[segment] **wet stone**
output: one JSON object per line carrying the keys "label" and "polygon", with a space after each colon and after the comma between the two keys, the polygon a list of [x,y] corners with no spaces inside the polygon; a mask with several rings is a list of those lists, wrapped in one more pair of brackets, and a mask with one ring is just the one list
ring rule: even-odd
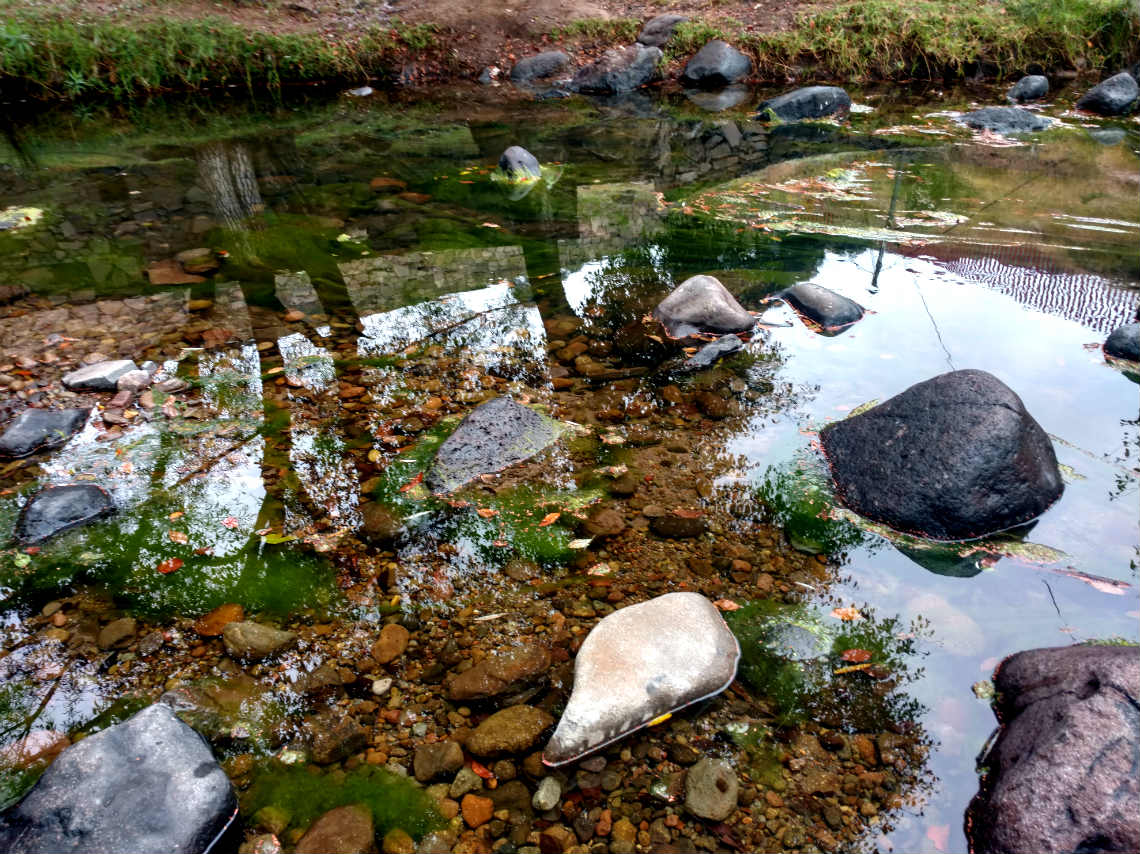
{"label": "wet stone", "polygon": [[319,765],[328,765],[342,760],[365,749],[368,741],[368,731],[350,716],[318,715],[309,728],[312,735],[310,751],[313,762]]}
{"label": "wet stone", "polygon": [[700,536],[706,529],[706,522],[703,514],[698,511],[674,511],[651,518],[650,530],[658,536],[668,539],[686,539]]}
{"label": "wet stone", "polygon": [[682,366],[685,370],[700,370],[711,366],[724,357],[740,351],[744,347],[741,340],[737,335],[727,334],[710,343],[703,346],[691,357],[686,360]]}
{"label": "wet stone", "polygon": [[648,47],[642,43],[609,49],[596,61],[578,71],[568,85],[572,91],[590,94],[609,94],[630,92],[648,83],[656,77],[658,64],[663,53],[658,47]]}
{"label": "wet stone", "polygon": [[555,808],[560,801],[562,793],[562,786],[556,777],[546,776],[540,782],[532,799],[532,805],[537,812],[545,812]]}
{"label": "wet stone", "polygon": [[711,276],[699,275],[687,279],[674,289],[654,310],[654,315],[664,326],[671,337],[682,338],[701,333],[722,333],[745,332],[751,330],[755,324],[755,319],[739,303],[720,281]]}
{"label": "wet stone", "polygon": [[231,621],[222,628],[222,635],[227,653],[236,658],[251,660],[259,660],[270,656],[290,646],[296,642],[298,636],[293,632],[281,630],[251,621]]}
{"label": "wet stone", "polygon": [[1005,135],[1041,131],[1053,125],[1053,119],[1016,107],[986,107],[963,115],[958,121],[970,128],[989,131]]}
{"label": "wet stone", "polygon": [[195,621],[194,629],[197,634],[204,637],[214,637],[221,636],[225,626],[230,623],[244,620],[244,608],[238,603],[226,603],[212,610]]}
{"label": "wet stone", "polygon": [[116,386],[120,394],[124,392],[131,394],[140,392],[146,388],[151,384],[151,374],[144,370],[140,369],[126,372],[117,379]]}
{"label": "wet stone", "polygon": [[1103,345],[1104,354],[1119,359],[1136,362],[1140,362],[1140,323],[1131,323],[1120,327],[1113,331]]}
{"label": "wet stone", "polygon": [[318,818],[296,845],[296,854],[366,854],[374,850],[374,831],[371,811],[366,806],[354,804],[338,807],[329,811]]}
{"label": "wet stone", "polygon": [[703,46],[686,64],[682,77],[684,83],[702,88],[714,89],[721,88],[747,77],[752,72],[752,62],[750,58],[722,40],[714,39]]}
{"label": "wet stone", "polygon": [[1023,103],[1044,98],[1049,92],[1049,81],[1044,75],[1027,75],[1018,80],[1007,92],[1007,99],[1013,103]]}
{"label": "wet stone", "polygon": [[757,109],[758,118],[773,118],[785,122],[793,122],[802,120],[823,118],[835,114],[846,114],[851,108],[851,98],[842,88],[830,86],[812,86],[797,89],[761,103]]}
{"label": "wet stone", "polygon": [[546,51],[520,59],[511,69],[510,78],[515,83],[526,82],[549,77],[561,71],[569,65],[570,59],[568,55],[561,51]]}
{"label": "wet stone", "polygon": [[625,520],[621,513],[612,508],[603,508],[599,507],[592,511],[583,526],[585,533],[592,537],[601,538],[615,536],[625,530]]}
{"label": "wet stone", "polygon": [[18,520],[16,532],[17,538],[21,543],[32,544],[41,542],[65,530],[111,515],[115,510],[108,493],[92,483],[49,487],[36,494],[23,509]]}
{"label": "wet stone", "polygon": [[106,650],[127,646],[135,637],[137,626],[135,619],[129,617],[125,617],[111,622],[100,630],[97,641],[100,648]]}
{"label": "wet stone", "polygon": [[118,379],[129,372],[140,370],[132,360],[124,360],[103,361],[77,369],[63,376],[62,381],[67,388],[74,391],[116,391]]}
{"label": "wet stone", "polygon": [[500,710],[479,724],[467,741],[467,749],[473,754],[481,757],[523,752],[534,745],[538,739],[555,721],[545,711],[531,706],[519,705]]}
{"label": "wet stone", "polygon": [[1115,116],[1127,113],[1140,96],[1140,86],[1135,78],[1128,72],[1122,72],[1107,79],[1091,89],[1076,102],[1077,108],[1105,116]]}
{"label": "wet stone", "polygon": [[504,151],[500,157],[498,164],[500,169],[512,180],[541,178],[541,167],[534,155],[521,146],[511,146]]}
{"label": "wet stone", "polygon": [[482,778],[469,767],[463,767],[458,772],[448,788],[448,796],[453,799],[460,799],[466,794],[482,790],[483,786]]}
{"label": "wet stone", "polygon": [[410,639],[410,634],[406,628],[398,624],[392,623],[384,626],[377,641],[372,646],[370,652],[372,658],[380,664],[388,664],[403,654],[407,647]]}
{"label": "wet stone", "polygon": [[63,410],[25,409],[10,422],[0,437],[0,457],[17,458],[60,446],[83,427],[90,413],[90,409],[67,409]]}
{"label": "wet stone", "polygon": [[413,771],[417,782],[426,783],[453,774],[463,767],[463,750],[457,742],[451,740],[421,745],[415,749],[413,764]]}
{"label": "wet stone", "polygon": [[784,291],[780,296],[790,304],[801,315],[819,326],[824,333],[834,333],[844,330],[864,317],[864,308],[852,300],[814,283],[800,283]]}
{"label": "wet stone", "polygon": [[361,531],[365,538],[371,542],[381,545],[392,542],[404,529],[403,521],[389,508],[380,502],[370,501],[361,505],[360,510],[362,522]]}
{"label": "wet stone", "polygon": [[549,650],[536,644],[526,644],[487,657],[453,679],[448,686],[448,698],[454,701],[463,701],[488,698],[515,690],[545,673],[552,664]]}

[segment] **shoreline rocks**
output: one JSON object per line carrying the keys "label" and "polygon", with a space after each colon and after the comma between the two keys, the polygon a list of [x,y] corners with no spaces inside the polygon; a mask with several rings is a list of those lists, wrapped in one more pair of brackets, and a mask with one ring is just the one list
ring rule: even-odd
{"label": "shoreline rocks", "polygon": [[523,147],[515,145],[508,148],[501,154],[498,163],[499,167],[511,181],[533,179],[541,177],[541,167],[536,157]]}
{"label": "shoreline rocks", "polygon": [[1129,72],[1122,72],[1105,80],[1090,90],[1076,102],[1076,108],[1105,116],[1117,116],[1124,115],[1132,109],[1140,96],[1140,85]]}
{"label": "shoreline rocks", "polygon": [[1023,77],[1007,90],[1007,99],[1012,103],[1023,103],[1043,99],[1049,93],[1049,81],[1044,75],[1028,75]]}
{"label": "shoreline rocks", "polygon": [[811,86],[797,89],[774,98],[766,100],[757,107],[757,115],[759,119],[772,118],[784,122],[793,122],[808,119],[818,119],[837,114],[844,115],[849,111],[852,103],[849,95],[842,88],[831,86]]}
{"label": "shoreline rocks", "polygon": [[514,83],[526,83],[547,78],[559,73],[569,65],[570,57],[564,52],[557,50],[543,52],[520,59],[511,69],[510,78]]}
{"label": "shoreline rocks", "polygon": [[722,40],[714,39],[703,46],[687,63],[681,77],[683,83],[705,89],[719,89],[742,80],[751,74],[753,67],[751,59]]}
{"label": "shoreline rocks", "polygon": [[633,91],[652,81],[657,76],[657,67],[663,52],[657,47],[650,47],[639,43],[625,47],[609,49],[595,62],[578,70],[568,86],[572,91],[584,94],[618,94]]}
{"label": "shoreline rocks", "polygon": [[1119,327],[1110,334],[1103,345],[1103,351],[1108,356],[1118,359],[1135,362],[1140,362],[1140,322],[1133,322]]}
{"label": "shoreline rocks", "polygon": [[119,378],[130,372],[140,370],[133,360],[126,359],[99,362],[79,368],[64,375],[62,379],[63,385],[71,391],[116,391]]}

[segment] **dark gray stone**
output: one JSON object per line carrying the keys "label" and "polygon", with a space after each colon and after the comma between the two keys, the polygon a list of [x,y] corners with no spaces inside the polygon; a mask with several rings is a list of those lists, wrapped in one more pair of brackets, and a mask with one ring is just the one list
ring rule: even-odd
{"label": "dark gray stone", "polygon": [[995,377],[978,369],[950,372],[915,385],[866,412],[826,426],[820,436],[841,501],[856,512],[904,532],[939,540],[959,540],[984,536],[1022,524],[1040,515],[1062,494],[1063,485],[1051,441],[1014,392]]}
{"label": "dark gray stone", "polygon": [[433,493],[451,492],[483,474],[495,472],[531,457],[555,442],[564,430],[564,425],[506,397],[498,397],[482,404],[467,415],[457,428],[440,447],[424,482]]}
{"label": "dark gray stone", "polygon": [[512,180],[528,178],[536,178],[541,176],[541,167],[536,157],[523,147],[515,145],[508,148],[501,154],[498,165],[501,170]]}
{"label": "dark gray stone", "polygon": [[752,72],[753,65],[751,59],[722,40],[709,41],[688,61],[681,78],[685,83],[708,89],[722,88],[745,78]]}
{"label": "dark gray stone", "polygon": [[35,495],[22,510],[16,527],[16,537],[21,543],[30,544],[41,542],[63,531],[112,514],[114,507],[108,493],[94,484],[76,484],[48,487]]}
{"label": "dark gray stone", "polygon": [[1129,111],[1140,96],[1140,87],[1129,72],[1121,72],[1097,85],[1078,100],[1076,104],[1077,108],[1101,115],[1110,116],[1124,115]]}
{"label": "dark gray stone", "polygon": [[89,409],[48,410],[42,409],[26,409],[13,419],[0,437],[0,457],[24,457],[36,452],[60,446],[83,427],[89,414]]}
{"label": "dark gray stone", "polygon": [[755,324],[755,318],[745,310],[721,282],[712,276],[698,275],[687,279],[673,290],[654,310],[654,315],[665,327],[669,335],[675,338],[682,338],[701,333],[732,333],[749,331]]}
{"label": "dark gray stone", "polygon": [[63,384],[69,389],[75,391],[117,391],[117,382],[120,377],[129,372],[139,370],[137,365],[132,360],[109,360],[80,368],[65,375],[62,379]]}
{"label": "dark gray stone", "polygon": [[198,854],[209,849],[237,813],[237,803],[231,784],[203,739],[163,704],[154,704],[125,721],[86,738],[63,751],[21,803],[5,815],[0,829],[0,849],[13,854],[61,854],[65,852],[120,852],[124,854]]}
{"label": "dark gray stone", "polygon": [[856,302],[814,283],[807,282],[798,284],[784,291],[780,296],[791,305],[802,316],[818,325],[824,334],[834,334],[845,330],[864,317],[864,309]]}
{"label": "dark gray stone", "polygon": [[963,115],[957,120],[968,127],[979,130],[986,130],[1004,135],[1041,131],[1051,127],[1054,120],[1017,107],[986,107]]}
{"label": "dark gray stone", "polygon": [[1134,322],[1120,327],[1113,331],[1105,342],[1103,348],[1106,355],[1135,362],[1140,362],[1140,323]]}
{"label": "dark gray stone", "polygon": [[743,344],[738,336],[730,334],[723,336],[704,346],[683,363],[682,367],[687,370],[700,370],[710,366],[725,356],[737,352],[743,348]]}
{"label": "dark gray stone", "polygon": [[758,117],[765,118],[774,117],[780,121],[791,122],[807,119],[815,119],[837,114],[846,114],[851,108],[851,98],[842,88],[831,86],[812,86],[797,89],[761,103],[758,107]]}
{"label": "dark gray stone", "polygon": [[1048,79],[1042,75],[1028,75],[1023,77],[1007,91],[1007,99],[1012,103],[1022,103],[1042,99],[1048,94],[1049,88]]}
{"label": "dark gray stone", "polygon": [[517,83],[528,82],[549,77],[563,70],[570,63],[570,57],[564,52],[555,50],[542,52],[519,60],[513,67],[510,74],[511,80]]}
{"label": "dark gray stone", "polygon": [[1023,651],[1007,658],[995,672],[995,712],[1003,729],[984,762],[989,771],[967,812],[966,828],[975,854],[1019,854],[1023,852],[1140,852],[1140,649],[1134,646],[1074,646]]}
{"label": "dark gray stone", "polygon": [[652,81],[657,76],[657,65],[662,57],[662,51],[656,47],[648,47],[642,44],[635,44],[629,46],[609,49],[595,62],[579,70],[568,85],[572,91],[589,94],[608,94],[630,92]]}
{"label": "dark gray stone", "polygon": [[675,28],[678,24],[688,20],[686,16],[674,14],[660,14],[649,20],[644,26],[637,38],[637,42],[646,46],[663,48],[671,37]]}

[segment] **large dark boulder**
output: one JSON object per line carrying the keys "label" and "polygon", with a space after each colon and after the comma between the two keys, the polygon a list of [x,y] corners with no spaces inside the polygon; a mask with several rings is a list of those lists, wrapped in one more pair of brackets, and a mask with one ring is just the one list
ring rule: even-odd
{"label": "large dark boulder", "polygon": [[0,850],[16,854],[62,854],[66,852],[115,852],[119,854],[199,854],[209,849],[236,815],[237,805],[232,786],[204,740],[163,704],[154,704],[124,722],[108,728],[66,749],[45,772],[31,792],[0,821]]}
{"label": "large dark boulder", "polygon": [[864,316],[864,308],[850,299],[821,286],[809,282],[798,284],[782,292],[779,296],[791,305],[799,314],[819,327],[823,334],[836,334],[847,329]]}
{"label": "large dark boulder", "polygon": [[671,37],[677,25],[689,19],[685,16],[674,14],[660,14],[649,20],[644,26],[637,38],[638,43],[651,47],[663,48]]}
{"label": "large dark boulder", "polygon": [[702,333],[732,333],[749,331],[756,323],[755,319],[714,276],[698,275],[689,278],[676,287],[654,310],[654,316],[664,325],[670,337],[683,338]]}
{"label": "large dark boulder", "polygon": [[1054,120],[1017,107],[987,107],[964,114],[957,120],[974,130],[985,130],[1004,135],[1041,131],[1052,126]]}
{"label": "large dark boulder", "polygon": [[630,92],[652,81],[656,76],[658,63],[662,57],[662,51],[656,47],[635,44],[629,46],[609,49],[598,60],[580,69],[572,79],[568,87],[575,92],[590,94],[608,94]]}
{"label": "large dark boulder", "polygon": [[1113,331],[1104,343],[1103,348],[1105,354],[1115,358],[1136,362],[1140,362],[1140,322],[1133,322],[1120,327]]}
{"label": "large dark boulder", "polygon": [[114,512],[114,506],[107,492],[93,484],[74,484],[48,487],[36,494],[23,509],[17,522],[16,533],[17,540],[25,545],[41,542],[63,531],[109,515]]}
{"label": "large dark boulder", "polygon": [[761,103],[758,107],[758,117],[762,119],[775,117],[778,121],[791,122],[807,119],[817,119],[836,114],[846,114],[850,109],[852,103],[850,97],[842,88],[831,86],[812,86],[797,89]]}
{"label": "large dark boulder", "polygon": [[1140,96],[1140,86],[1129,72],[1121,72],[1097,85],[1078,100],[1076,106],[1080,109],[1106,116],[1117,116],[1127,113]]}
{"label": "large dark boulder", "polygon": [[499,168],[512,180],[541,177],[541,165],[535,156],[523,147],[515,145],[508,148],[501,154],[498,164]]}
{"label": "large dark boulder", "polygon": [[1018,80],[1007,92],[1007,99],[1012,103],[1023,103],[1041,99],[1047,95],[1049,90],[1048,79],[1043,75],[1027,75]]}
{"label": "large dark boulder", "polygon": [[570,57],[562,51],[555,50],[543,52],[523,58],[516,63],[511,70],[510,77],[513,82],[524,83],[549,77],[563,70],[570,63]]}
{"label": "large dark boulder", "polygon": [[83,427],[89,414],[90,409],[70,409],[60,410],[26,409],[13,419],[0,436],[0,457],[23,457],[39,451],[60,446]]}
{"label": "large dark boulder", "polygon": [[425,478],[425,484],[434,493],[445,493],[456,489],[482,474],[495,472],[531,457],[552,444],[565,432],[565,425],[516,402],[507,397],[498,397],[483,403],[469,413],[438,450],[434,461]]}
{"label": "large dark boulder", "polygon": [[753,71],[752,59],[720,39],[708,42],[689,60],[682,75],[682,80],[687,84],[709,89],[722,88],[745,78]]}
{"label": "large dark boulder", "polygon": [[1140,852],[1140,649],[1134,646],[1074,646],[1023,651],[1007,658],[995,673],[995,712],[1003,728],[984,762],[989,770],[967,813],[966,828],[974,854],[1020,854],[1024,852]]}
{"label": "large dark boulder", "polygon": [[1062,493],[1063,485],[1051,441],[1015,393],[993,375],[979,370],[960,370],[938,376],[915,385],[870,410],[827,426],[820,437],[841,502],[860,514],[904,532],[938,540],[957,540],[981,537],[1024,523],[1043,513]]}

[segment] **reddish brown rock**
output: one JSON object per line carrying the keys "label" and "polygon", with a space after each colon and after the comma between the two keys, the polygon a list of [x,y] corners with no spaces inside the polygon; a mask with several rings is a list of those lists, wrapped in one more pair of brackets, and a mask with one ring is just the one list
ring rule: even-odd
{"label": "reddish brown rock", "polygon": [[536,644],[530,644],[493,654],[453,679],[448,686],[448,697],[454,701],[464,701],[495,696],[520,687],[541,675],[551,666],[551,656],[547,649]]}

